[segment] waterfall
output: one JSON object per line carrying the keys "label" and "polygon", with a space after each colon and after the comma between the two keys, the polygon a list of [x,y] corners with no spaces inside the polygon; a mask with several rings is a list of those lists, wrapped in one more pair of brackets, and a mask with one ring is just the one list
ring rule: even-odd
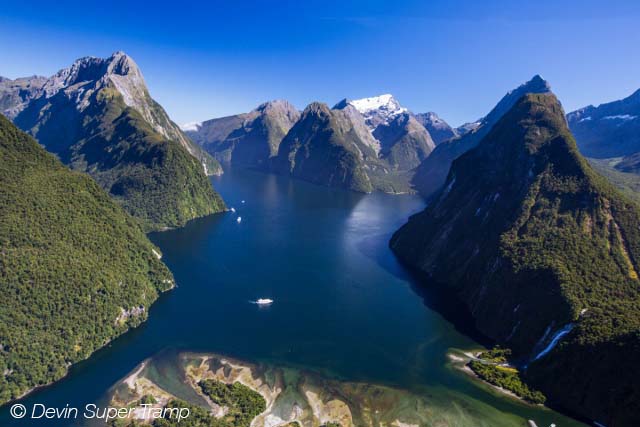
{"label": "waterfall", "polygon": [[537,360],[544,356],[552,350],[562,338],[566,335],[573,329],[574,325],[570,322],[554,334],[548,345],[533,358],[533,361]]}

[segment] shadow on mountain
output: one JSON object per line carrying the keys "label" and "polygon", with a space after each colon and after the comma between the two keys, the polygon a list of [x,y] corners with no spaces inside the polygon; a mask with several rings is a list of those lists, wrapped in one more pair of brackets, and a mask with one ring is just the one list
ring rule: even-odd
{"label": "shadow on mountain", "polygon": [[391,236],[387,233],[362,239],[357,245],[358,250],[363,254],[374,261],[385,270],[397,278],[407,282],[411,288],[422,300],[426,307],[440,314],[453,325],[456,330],[484,346],[490,347],[494,344],[492,340],[482,334],[476,329],[474,320],[465,308],[460,300],[454,293],[449,291],[424,275],[405,266],[398,260],[388,247],[388,243]]}

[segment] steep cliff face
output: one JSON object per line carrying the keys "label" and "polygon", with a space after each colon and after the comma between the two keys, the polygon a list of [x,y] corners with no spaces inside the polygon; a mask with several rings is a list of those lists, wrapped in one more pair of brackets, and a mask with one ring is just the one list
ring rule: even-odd
{"label": "steep cliff face", "polygon": [[224,209],[224,204],[212,188],[205,174],[218,167],[217,163],[186,137],[168,117],[162,108],[150,98],[140,71],[131,58],[118,51],[108,59],[83,58],[49,78],[34,98],[24,105],[13,121],[31,134],[43,145],[74,169],[87,172],[122,204],[128,212],[139,218],[148,229],[181,226],[188,220]]}
{"label": "steep cliff face", "polygon": [[632,403],[640,400],[640,370],[633,360],[639,358],[640,304],[640,284],[638,277],[640,254],[640,211],[594,172],[580,155],[567,126],[561,106],[552,94],[531,94],[522,98],[495,124],[478,145],[454,161],[443,187],[424,211],[416,215],[392,237],[390,245],[402,261],[430,277],[432,281],[455,292],[474,319],[480,331],[513,351],[528,366],[525,377],[549,396],[552,401],[574,412],[609,425],[634,425],[640,421],[640,407]]}
{"label": "steep cliff face", "polygon": [[146,237],[137,223],[87,175],[71,171],[29,137],[0,115],[0,269],[2,278],[0,284],[0,373],[0,403],[17,398],[33,387],[47,384],[64,376],[70,364],[83,360],[112,339],[145,320],[149,307],[161,292],[173,287],[173,276],[157,256],[158,250]]}
{"label": "steep cliff face", "polygon": [[282,140],[300,116],[300,112],[288,102],[283,100],[276,100],[262,104],[252,111],[248,113],[209,120],[191,127],[186,133],[199,145],[221,162],[243,167],[263,167],[268,165],[269,159],[277,155],[279,146]]}
{"label": "steep cliff face", "polygon": [[418,166],[412,179],[412,183],[417,191],[425,197],[429,197],[441,188],[446,178],[453,161],[468,150],[476,146],[506,112],[524,95],[528,93],[548,93],[550,88],[547,82],[537,74],[532,79],[506,94],[491,111],[487,116],[477,122],[471,123],[457,130],[459,137],[451,139],[438,145],[431,155]]}
{"label": "steep cliff face", "polygon": [[341,110],[331,110],[323,103],[312,103],[304,111],[300,119],[289,132],[280,145],[278,155],[273,159],[272,168],[279,173],[286,174],[318,184],[349,189],[362,192],[370,192],[374,189],[365,169],[365,163],[370,159],[377,160],[376,152],[359,135],[358,129],[354,126],[352,120]]}

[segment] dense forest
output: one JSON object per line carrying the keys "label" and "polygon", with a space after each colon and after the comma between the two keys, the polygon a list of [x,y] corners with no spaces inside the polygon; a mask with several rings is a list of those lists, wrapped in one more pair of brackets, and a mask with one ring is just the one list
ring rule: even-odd
{"label": "dense forest", "polygon": [[161,292],[173,288],[173,276],[159,259],[159,251],[147,238],[136,221],[87,175],[71,171],[40,146],[31,137],[19,130],[4,117],[0,116],[0,289],[0,373],[0,404],[19,397],[32,388],[62,378],[70,365],[85,358],[123,332],[145,320],[150,306]]}
{"label": "dense forest", "polygon": [[[394,235],[390,245],[404,262],[428,276],[433,283],[444,285],[453,290],[471,313],[479,331],[512,350],[516,359],[531,361],[523,375],[525,380],[555,403],[571,411],[608,424],[630,425],[639,422],[640,372],[637,361],[640,356],[640,282],[637,277],[640,266],[640,209],[593,170],[577,150],[575,141],[567,127],[563,109],[553,94],[529,94],[521,99],[492,129],[478,145],[454,161],[445,185],[426,210],[416,215]],[[564,329],[567,335],[552,345],[552,337]]]}

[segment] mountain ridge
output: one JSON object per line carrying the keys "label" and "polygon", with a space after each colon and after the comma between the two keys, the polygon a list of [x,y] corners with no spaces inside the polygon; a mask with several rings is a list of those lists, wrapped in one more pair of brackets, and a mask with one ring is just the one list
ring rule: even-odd
{"label": "mountain ridge", "polygon": [[459,136],[438,145],[431,154],[418,166],[412,179],[413,187],[422,195],[428,198],[441,188],[445,181],[449,168],[454,160],[462,154],[477,145],[482,138],[486,135],[500,118],[526,93],[545,93],[550,92],[550,86],[540,75],[536,74],[527,82],[508,92],[501,99],[486,116],[464,131],[458,130]]}
{"label": "mountain ridge", "polygon": [[74,169],[87,172],[149,230],[181,226],[191,219],[223,210],[225,205],[212,188],[206,175],[209,165],[217,169],[219,164],[212,159],[213,164],[197,153],[204,151],[187,138],[168,117],[162,108],[150,97],[141,73],[134,61],[121,51],[106,59],[87,57],[77,60],[69,67],[62,69],[44,83],[37,93],[18,113],[13,120],[16,125],[32,134],[43,145]]}
{"label": "mountain ridge", "polygon": [[609,425],[634,425],[640,418],[640,410],[631,403],[640,398],[639,371],[634,360],[640,356],[640,285],[638,278],[640,252],[639,207],[621,195],[603,178],[594,172],[579,152],[567,125],[562,107],[551,93],[525,95],[497,123],[476,146],[454,160],[444,186],[424,211],[413,216],[391,239],[390,246],[403,262],[456,294],[475,321],[479,331],[514,351],[516,357],[526,361],[525,378],[550,398],[551,402],[572,412]]}
{"label": "mountain ridge", "polygon": [[567,114],[567,119],[570,127],[575,136],[581,150],[586,156],[596,158],[610,158],[627,156],[640,152],[640,88],[630,95],[623,99],[605,103],[596,106],[590,105]]}

